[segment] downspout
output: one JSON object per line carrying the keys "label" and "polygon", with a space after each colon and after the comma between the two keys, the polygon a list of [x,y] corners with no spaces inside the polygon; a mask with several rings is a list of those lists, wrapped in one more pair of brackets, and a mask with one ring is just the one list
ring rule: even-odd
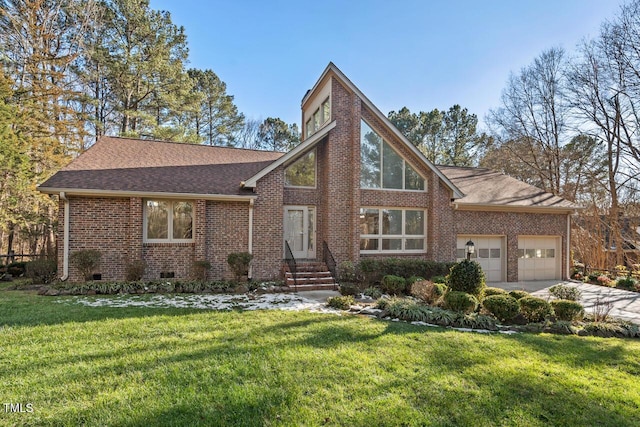
{"label": "downspout", "polygon": [[571,214],[567,214],[567,230],[566,237],[567,241],[566,268],[566,276],[567,280],[571,278],[570,269],[571,246]]}
{"label": "downspout", "polygon": [[63,273],[59,280],[66,281],[69,276],[69,225],[70,221],[69,206],[69,201],[66,196],[65,192],[61,192],[59,196],[64,202],[64,209],[63,242]]}
{"label": "downspout", "polygon": [[[248,253],[251,254],[253,253],[253,217],[254,203],[254,199],[251,199],[249,203],[249,226],[248,233],[249,231],[248,238]],[[248,279],[251,280],[252,278],[252,263],[250,263],[249,268],[248,275]]]}

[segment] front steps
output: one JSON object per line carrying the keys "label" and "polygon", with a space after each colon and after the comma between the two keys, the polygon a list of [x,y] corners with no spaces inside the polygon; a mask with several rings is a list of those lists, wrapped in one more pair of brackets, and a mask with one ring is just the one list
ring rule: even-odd
{"label": "front steps", "polygon": [[293,289],[300,290],[333,290],[337,289],[337,285],[331,273],[328,269],[325,263],[313,261],[314,262],[297,261],[296,266],[297,273],[295,279],[286,262],[283,265],[285,285]]}

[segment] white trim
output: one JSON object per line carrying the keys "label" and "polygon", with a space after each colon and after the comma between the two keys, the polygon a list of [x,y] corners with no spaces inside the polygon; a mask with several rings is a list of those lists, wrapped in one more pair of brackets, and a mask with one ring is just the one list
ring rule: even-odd
{"label": "white trim", "polygon": [[566,245],[565,249],[566,253],[566,260],[565,264],[566,272],[566,278],[567,280],[571,279],[570,263],[571,251],[571,216],[567,214],[567,222]]}
{"label": "white trim", "polygon": [[69,232],[70,216],[70,204],[65,192],[60,192],[59,198],[64,201],[64,213],[63,236],[63,274],[60,278],[61,281],[66,281],[69,276],[69,244],[70,236]]}
{"label": "white trim", "polygon": [[[285,243],[287,240],[287,231],[286,227],[288,218],[287,213],[292,210],[303,210],[303,245],[307,249],[299,252],[304,254],[294,257],[304,259],[315,259],[318,253],[317,244],[317,207],[314,205],[283,205],[283,260],[286,255],[286,250]],[[312,209],[313,211],[313,227],[310,226],[309,221],[309,214]],[[313,237],[313,252],[309,252],[309,242]],[[290,249],[294,252],[293,248]]]}
{"label": "white trim", "polygon": [[390,121],[334,64],[330,62],[312,89],[303,97],[302,106],[314,92],[316,88],[329,72],[333,72],[342,82],[346,86],[354,93],[358,96],[368,109],[403,143],[441,179],[452,191],[452,198],[456,199],[464,197],[464,193],[454,185],[452,181],[450,180],[407,139]]}
{"label": "white trim", "polygon": [[316,144],[336,126],[336,121],[334,120],[324,126],[314,134],[307,139],[292,150],[275,161],[252,177],[245,181],[242,185],[246,188],[255,188],[258,181],[266,175],[280,166],[295,158],[299,155],[304,153]]}
{"label": "white trim", "polygon": [[[158,243],[195,243],[196,218],[196,204],[194,200],[179,200],[173,199],[169,200],[165,199],[145,198],[143,201],[143,243],[147,243],[151,244]],[[169,202],[167,213],[168,217],[167,232],[167,238],[147,238],[147,230],[148,220],[147,209],[147,201],[164,202]],[[181,202],[190,203],[192,206],[192,218],[191,231],[192,237],[189,239],[177,239],[173,237],[173,220],[174,202]]]}
{"label": "white trim", "polygon": [[[363,255],[372,254],[423,254],[427,252],[427,210],[413,207],[368,206],[360,206],[358,215],[361,215],[360,210],[378,210],[378,220],[379,234],[365,234],[359,233],[358,240],[359,246],[361,238],[378,239],[378,249],[374,250],[366,250],[360,249],[359,253]],[[385,235],[382,231],[382,210],[398,210],[402,211],[401,221],[402,233],[400,234]],[[423,249],[383,250],[381,245],[382,239],[400,239],[404,248],[406,239],[423,239]],[[423,213],[423,230],[424,234],[416,235],[405,234],[406,216],[406,211],[418,211]]]}
{"label": "white trim", "polygon": [[172,199],[194,199],[220,201],[249,201],[254,199],[258,196],[252,195],[234,195],[212,194],[188,193],[153,192],[145,191],[129,191],[111,190],[89,189],[61,188],[38,187],[37,189],[45,194],[64,193],[68,196],[90,196],[113,197],[138,197],[147,198]]}
{"label": "white trim", "polygon": [[[253,255],[253,225],[254,203],[253,198],[249,203],[249,221],[248,228],[249,226],[248,233],[248,253]],[[248,279],[251,280],[252,276],[252,263],[250,263],[248,273]]]}

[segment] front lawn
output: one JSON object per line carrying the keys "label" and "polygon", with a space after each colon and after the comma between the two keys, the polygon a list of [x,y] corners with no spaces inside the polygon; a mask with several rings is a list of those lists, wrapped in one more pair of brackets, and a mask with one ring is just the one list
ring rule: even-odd
{"label": "front lawn", "polygon": [[[42,297],[22,292],[0,290],[0,405],[0,425],[187,425],[474,425],[585,425],[640,426],[640,341],[603,338],[524,334],[513,335],[465,333],[346,315],[275,311],[218,311],[184,309],[90,307],[55,303],[72,297]],[[11,413],[4,403],[32,404],[33,412]]]}

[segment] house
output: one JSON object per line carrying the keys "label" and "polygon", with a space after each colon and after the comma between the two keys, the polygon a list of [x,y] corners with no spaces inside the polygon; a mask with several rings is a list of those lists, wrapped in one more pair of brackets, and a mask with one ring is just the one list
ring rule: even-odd
{"label": "house", "polygon": [[103,255],[100,271],[103,280],[123,280],[127,263],[141,258],[147,263],[146,278],[159,278],[161,272],[172,272],[177,277],[187,277],[192,262],[206,259],[214,265],[209,274],[213,280],[232,277],[226,262],[228,253],[245,251],[253,254],[251,276],[256,279],[281,278],[287,246],[297,262],[331,259],[338,263],[372,257],[412,257],[446,262],[465,257],[465,242],[473,240],[476,250],[474,256],[485,269],[489,281],[559,279],[568,277],[570,217],[577,207],[567,201],[512,178],[487,169],[435,166],[418,151],[332,62],[302,100],[302,142],[288,153],[282,153],[109,137],[102,137],[89,149],[39,187],[42,192],[60,196],[59,267],[63,279],[80,280],[79,274],[68,264],[69,254],[80,249],[99,249]]}

